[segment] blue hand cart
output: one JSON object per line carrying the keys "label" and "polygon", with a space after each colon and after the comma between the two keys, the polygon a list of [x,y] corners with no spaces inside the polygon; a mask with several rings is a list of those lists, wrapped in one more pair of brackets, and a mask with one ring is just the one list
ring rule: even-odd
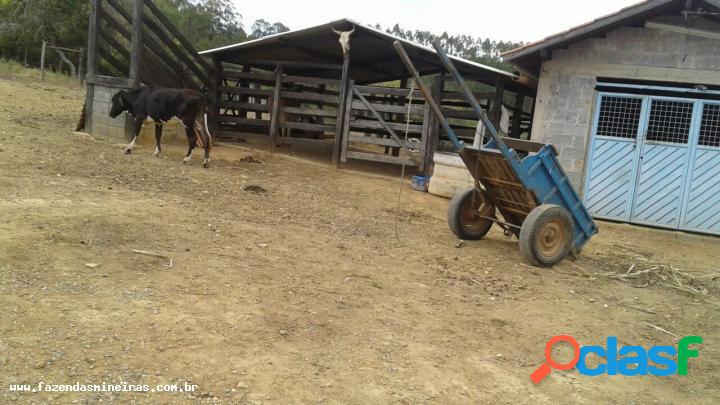
{"label": "blue hand cart", "polygon": [[[434,44],[437,54],[447,70],[453,77],[490,135],[490,140],[478,149],[465,146],[456,136],[400,42],[396,41],[394,46],[444,129],[475,180],[475,187],[459,193],[452,199],[448,211],[448,223],[451,230],[459,239],[476,240],[485,236],[493,224],[497,224],[509,235],[515,235],[519,240],[521,254],[531,264],[537,266],[552,266],[570,254],[577,255],[590,238],[598,232],[598,228],[573,187],[558,161],[556,149],[551,145],[503,137],[488,118],[461,76],[439,44]],[[526,156],[521,158],[517,152]]]}

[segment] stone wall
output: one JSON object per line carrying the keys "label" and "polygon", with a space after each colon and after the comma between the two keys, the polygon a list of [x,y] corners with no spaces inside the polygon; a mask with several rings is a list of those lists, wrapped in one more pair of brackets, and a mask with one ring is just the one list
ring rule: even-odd
{"label": "stone wall", "polygon": [[[599,77],[631,79],[720,85],[720,41],[712,39],[649,28],[633,27],[623,27],[610,32],[603,38],[586,39],[571,44],[568,48],[553,51],[551,59],[543,63],[540,75],[532,135],[534,141],[554,143],[560,153],[559,160],[577,190],[582,190],[582,185],[594,104],[596,97],[595,86]],[[692,24],[696,29],[699,24],[705,28],[720,32],[720,25],[700,22]],[[684,26],[684,22],[665,17],[653,21]]]}

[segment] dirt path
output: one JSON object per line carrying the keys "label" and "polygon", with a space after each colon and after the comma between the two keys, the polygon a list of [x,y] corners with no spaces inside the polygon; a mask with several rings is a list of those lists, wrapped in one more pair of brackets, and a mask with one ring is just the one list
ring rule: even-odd
{"label": "dirt path", "polygon": [[[670,265],[696,275],[719,272],[720,240],[606,223],[577,262],[566,261],[552,269],[534,269],[521,263],[516,243],[495,230],[485,240],[458,247],[444,222],[447,200],[406,190],[399,222],[400,242],[394,237],[397,179],[373,177],[236,148],[217,147],[211,170],[202,170],[199,159],[186,166],[181,164],[182,146],[167,146],[162,157],[153,159],[150,147],[139,147],[132,156],[122,155],[120,145],[69,132],[82,105],[82,90],[0,79],[0,309],[0,403],[49,401],[175,403],[179,401],[231,403],[584,403],[719,403],[720,340],[717,280],[703,283],[710,292],[705,299],[668,288],[590,276],[594,273]],[[571,334],[583,344],[602,344],[608,335],[618,336],[623,345],[678,345],[672,336],[646,325],[650,323],[679,336],[700,335],[704,339],[699,358],[690,360],[689,376],[656,377],[584,376],[575,371],[555,372],[535,387],[528,376],[542,361],[545,342],[556,334]],[[9,384],[62,383],[197,384],[193,393],[10,393]],[[133,248],[164,253],[170,260],[131,253]],[[263,163],[241,162],[248,153]]]}

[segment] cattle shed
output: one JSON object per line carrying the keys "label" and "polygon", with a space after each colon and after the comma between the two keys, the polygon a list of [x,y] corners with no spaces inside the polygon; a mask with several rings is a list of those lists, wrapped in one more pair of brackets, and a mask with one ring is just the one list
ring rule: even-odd
{"label": "cattle shed", "polygon": [[[277,34],[259,39],[199,52],[213,61],[214,77],[211,90],[213,105],[211,129],[218,138],[243,138],[252,133],[265,137],[271,148],[301,143],[332,148],[331,162],[336,167],[349,159],[354,159],[414,166],[420,172],[430,172],[435,150],[450,149],[446,137],[417,87],[411,92],[413,85],[410,76],[393,47],[395,41],[401,42],[428,85],[432,86],[434,99],[441,104],[457,134],[472,143],[476,130],[478,119],[443,68],[434,50],[347,19],[342,19],[309,28]],[[477,97],[497,124],[504,120],[510,137],[529,137],[536,84],[527,77],[454,57],[455,65],[473,87]]]}
{"label": "cattle shed", "polygon": [[693,0],[650,0],[626,8],[588,23],[510,51],[503,55],[505,59],[538,78],[538,89],[532,130],[533,140],[554,144],[559,151],[559,159],[592,214],[598,218],[720,235],[720,58],[720,2]]}

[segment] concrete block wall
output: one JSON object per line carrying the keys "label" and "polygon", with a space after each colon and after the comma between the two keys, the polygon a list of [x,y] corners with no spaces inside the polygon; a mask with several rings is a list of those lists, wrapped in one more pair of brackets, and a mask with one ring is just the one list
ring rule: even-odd
{"label": "concrete block wall", "polygon": [[[119,142],[129,141],[129,136],[132,132],[132,124],[131,119],[126,112],[121,114],[115,118],[110,118],[109,113],[112,96],[122,89],[114,87],[94,84],[92,113],[90,133],[97,136],[106,137],[112,140]],[[186,137],[184,129],[180,122],[175,119],[163,125],[163,142],[172,143],[178,141],[186,142]],[[139,143],[144,144],[155,144],[155,129],[154,124],[150,122],[143,123],[143,128],[139,137]]]}
{"label": "concrete block wall", "polygon": [[126,124],[126,118],[124,113],[115,118],[109,116],[110,105],[113,95],[122,89],[95,84],[94,83],[91,125],[90,131],[93,135],[111,138],[120,141],[126,140],[126,134],[125,130]]}
{"label": "concrete block wall", "polygon": [[[568,48],[553,51],[551,59],[543,63],[540,74],[532,136],[535,141],[554,143],[560,153],[559,160],[578,191],[582,190],[582,186],[596,95],[594,88],[599,77],[707,84],[720,85],[720,41],[667,31],[640,27],[622,27],[610,32],[603,38],[590,38],[573,43]],[[668,17],[661,17],[656,21],[678,25],[682,24]],[[710,29],[720,32],[720,24],[714,24]]]}

